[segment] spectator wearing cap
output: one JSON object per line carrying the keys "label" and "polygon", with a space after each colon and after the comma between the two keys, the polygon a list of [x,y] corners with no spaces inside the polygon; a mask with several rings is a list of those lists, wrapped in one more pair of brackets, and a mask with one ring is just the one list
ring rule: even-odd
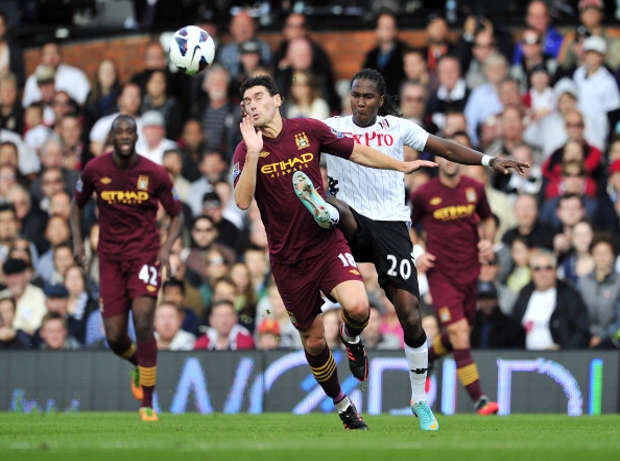
{"label": "spectator wearing cap", "polygon": [[574,32],[567,34],[563,43],[558,59],[564,69],[568,69],[580,65],[581,55],[580,46],[583,40],[591,36],[599,36],[605,41],[607,53],[605,59],[606,64],[612,69],[617,69],[620,65],[620,40],[609,33],[607,29],[603,26],[605,11],[605,5],[603,0],[581,0],[578,2],[579,18],[580,24]]}
{"label": "spectator wearing cap", "polygon": [[620,109],[620,91],[612,74],[603,64],[607,51],[606,41],[600,36],[593,35],[583,41],[583,50],[585,54],[584,63],[578,67],[573,76],[577,89],[579,101],[578,106],[586,121],[584,136],[591,144],[600,149],[605,149],[609,134],[609,116]]}
{"label": "spectator wearing cap", "polygon": [[34,75],[37,87],[39,91],[40,98],[32,102],[40,104],[43,108],[43,124],[49,127],[53,126],[55,119],[52,103],[53,96],[56,90],[55,83],[55,71],[53,67],[43,64],[41,64],[36,67]]}
{"label": "spectator wearing cap", "polygon": [[258,38],[258,25],[255,20],[250,14],[250,10],[244,9],[231,17],[229,31],[232,37],[232,41],[220,47],[216,60],[224,65],[231,76],[236,76],[240,71],[240,48],[243,43],[250,40],[258,40],[260,44],[261,56],[262,60],[265,64],[270,65],[272,60],[272,51],[270,45],[266,42]]}
{"label": "spectator wearing cap", "polygon": [[[84,344],[86,331],[86,315],[82,312],[69,313],[68,309],[69,303],[69,293],[66,287],[60,283],[46,283],[43,290],[45,297],[45,305],[47,313],[53,312],[59,314],[65,322],[69,336],[76,339],[82,345]],[[41,332],[38,333],[42,338]]]}
{"label": "spectator wearing cap", "polygon": [[[55,83],[56,90],[65,90],[82,107],[90,90],[90,83],[86,75],[81,69],[62,63],[62,56],[60,44],[53,42],[45,42],[41,48],[40,65],[51,67],[51,77]],[[26,107],[33,103],[42,99],[42,92],[39,84],[40,76],[37,75],[38,67],[36,72],[26,80],[22,102],[22,106]]]}
{"label": "spectator wearing cap", "polygon": [[258,328],[258,339],[255,347],[260,350],[272,350],[279,349],[281,344],[279,323],[275,320],[270,318],[265,318],[260,324]]}
{"label": "spectator wearing cap", "polygon": [[257,39],[251,39],[244,42],[239,45],[240,62],[238,74],[231,79],[229,91],[231,95],[238,95],[241,84],[255,72],[260,69],[269,69],[262,60],[261,53],[261,42]]}
{"label": "spectator wearing cap", "polygon": [[6,286],[16,304],[16,310],[15,317],[13,321],[13,328],[17,330],[23,330],[28,336],[33,336],[35,332],[41,325],[42,319],[46,312],[45,301],[45,297],[42,289],[37,287],[30,283],[32,272],[25,261],[21,259],[9,258],[4,262],[2,267]]}
{"label": "spectator wearing cap", "polygon": [[81,348],[82,346],[79,341],[72,337],[69,333],[66,319],[60,313],[54,312],[48,312],[43,318],[40,330],[41,341],[40,349],[45,350],[76,350]]}
{"label": "spectator wearing cap", "polygon": [[177,144],[173,140],[166,138],[166,132],[164,115],[159,110],[150,110],[142,114],[141,119],[142,123],[143,135],[142,139],[139,138],[136,147],[136,152],[161,166],[163,162],[163,155],[166,150],[176,148]]}
{"label": "spectator wearing cap", "polygon": [[235,248],[240,230],[230,221],[223,216],[223,208],[221,199],[216,191],[204,193],[202,203],[202,214],[211,217],[218,231],[219,235],[216,241],[230,248]]}
{"label": "spectator wearing cap", "polygon": [[523,53],[521,60],[513,65],[510,71],[510,76],[519,82],[520,90],[522,94],[531,88],[530,80],[534,70],[540,70],[541,67],[545,69],[550,79],[551,84],[558,66],[555,58],[547,54],[545,54],[540,34],[533,28],[529,28],[523,31],[520,41],[522,47]]}
{"label": "spectator wearing cap", "polygon": [[478,286],[477,301],[477,310],[476,317],[472,325],[470,336],[472,348],[485,349],[525,349],[525,330],[519,322],[505,314],[499,306],[499,294],[497,289],[492,282],[486,282],[479,282]]}

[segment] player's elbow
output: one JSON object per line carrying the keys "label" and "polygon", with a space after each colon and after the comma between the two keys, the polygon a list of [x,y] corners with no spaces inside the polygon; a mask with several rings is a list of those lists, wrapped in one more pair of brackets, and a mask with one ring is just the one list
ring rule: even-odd
{"label": "player's elbow", "polygon": [[251,204],[252,200],[245,197],[240,197],[236,195],[235,196],[235,203],[238,208],[242,210],[248,210]]}

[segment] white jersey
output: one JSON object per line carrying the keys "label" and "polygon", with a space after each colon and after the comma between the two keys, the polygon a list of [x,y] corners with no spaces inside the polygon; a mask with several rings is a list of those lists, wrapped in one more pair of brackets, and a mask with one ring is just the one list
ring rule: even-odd
{"label": "white jersey", "polygon": [[[410,221],[410,209],[406,206],[405,199],[404,172],[369,168],[347,160],[326,154],[328,176],[337,181],[337,198],[343,200],[359,213],[373,220],[386,221]],[[427,131],[409,120],[389,115],[390,116],[378,116],[375,124],[368,127],[360,127],[354,124],[351,116],[327,118],[324,122],[333,129],[348,137],[353,137],[357,143],[372,147],[396,159],[403,160],[403,147],[406,145],[421,152],[425,148],[429,135]]]}

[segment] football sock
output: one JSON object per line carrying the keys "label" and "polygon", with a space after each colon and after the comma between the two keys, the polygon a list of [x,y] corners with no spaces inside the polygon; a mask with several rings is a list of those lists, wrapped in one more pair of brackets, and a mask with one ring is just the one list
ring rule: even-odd
{"label": "football sock", "polygon": [[435,336],[433,339],[431,348],[429,350],[428,361],[432,363],[437,359],[446,355],[452,351],[452,346],[449,340],[449,336],[446,330],[439,335]]}
{"label": "football sock", "polygon": [[421,345],[415,348],[405,343],[405,353],[408,365],[411,388],[411,401],[416,402],[420,400],[426,400],[426,393],[425,388],[428,371],[428,350],[426,340],[426,334],[423,333],[422,338],[418,338],[420,341],[423,340]]}
{"label": "football sock", "polygon": [[312,355],[305,351],[305,355],[314,377],[318,383],[323,389],[327,395],[333,399],[337,399],[342,393],[338,379],[336,363],[331,352],[330,348],[326,345],[324,349],[317,355]]}
{"label": "football sock", "polygon": [[453,355],[456,365],[457,377],[471,398],[474,403],[482,396],[482,394],[477,367],[471,355],[471,349],[455,349]]}
{"label": "football sock", "polygon": [[138,359],[135,346],[132,342],[130,338],[126,336],[122,344],[118,347],[114,347],[110,345],[112,352],[122,358],[129,361],[132,365],[137,366],[138,364]]}
{"label": "football sock", "polygon": [[345,309],[341,309],[341,318],[345,325],[344,332],[343,336],[346,341],[352,343],[356,343],[360,339],[356,337],[361,333],[368,323],[369,315],[363,322],[359,322],[353,319]]}
{"label": "football sock", "polygon": [[152,398],[156,382],[157,366],[157,344],[154,337],[149,340],[137,343],[138,367],[140,375],[140,381],[143,391],[143,399],[141,407],[152,407]]}
{"label": "football sock", "polygon": [[350,399],[345,395],[344,396],[344,397],[340,400],[336,402],[335,400],[335,405],[337,409],[339,412],[343,412],[348,408],[351,403]]}

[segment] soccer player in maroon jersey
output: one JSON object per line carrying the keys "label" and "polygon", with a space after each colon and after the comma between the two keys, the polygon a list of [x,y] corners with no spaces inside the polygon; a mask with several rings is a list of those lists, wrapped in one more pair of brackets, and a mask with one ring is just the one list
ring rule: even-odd
{"label": "soccer player in maroon jersey", "polygon": [[435,166],[433,162],[419,160],[410,162],[393,159],[369,147],[354,143],[353,139],[340,136],[320,121],[311,119],[283,119],[280,112],[282,101],[277,86],[271,77],[259,76],[246,80],[241,87],[242,107],[245,114],[240,126],[243,140],[237,147],[233,160],[236,204],[242,209],[248,209],[255,197],[267,234],[272,274],[293,324],[300,333],[307,359],[314,377],[328,396],[332,398],[346,429],[368,429],[350,399],[340,389],[335,361],[325,339],[320,307],[322,303],[321,291],[340,302],[343,309],[341,336],[347,349],[351,371],[356,378],[362,381],[367,377],[367,358],[359,336],[369,319],[369,305],[362,279],[343,234],[335,229],[327,233],[316,225],[291,186],[296,172],[302,172],[316,184],[321,184],[320,153],[325,152],[376,168],[391,169],[409,173],[425,166]]}
{"label": "soccer player in maroon jersey", "polygon": [[[135,149],[138,137],[135,119],[128,115],[120,115],[114,121],[112,127],[113,151],[97,157],[87,164],[79,179],[71,206],[71,222],[76,262],[85,265],[85,253],[81,231],[85,206],[95,191],[99,214],[100,236],[97,249],[100,274],[100,305],[107,341],[112,351],[137,367],[132,374],[132,389],[134,396],[142,402],[139,412],[142,421],[157,421],[158,417],[151,406],[156,379],[157,347],[153,329],[156,300],[162,276],[168,277],[170,273],[169,256],[172,244],[180,233],[182,224],[181,206],[168,174],[162,167],[138,154]],[[159,201],[170,218],[166,240],[161,245],[156,216]],[[137,338],[135,347],[127,333],[128,316],[131,309]]]}
{"label": "soccer player in maroon jersey", "polygon": [[495,232],[495,222],[488,202],[483,184],[460,174],[460,165],[438,156],[439,176],[419,187],[412,199],[413,210],[412,219],[413,224],[423,223],[427,251],[416,259],[417,269],[426,273],[433,305],[444,328],[442,334],[435,337],[429,352],[429,363],[442,356],[452,352],[456,364],[457,376],[474,403],[474,407],[479,414],[486,415],[498,413],[498,405],[482,393],[477,366],[472,357],[470,343],[470,326],[475,319],[478,281],[481,260],[491,260],[493,256],[493,240]]}

